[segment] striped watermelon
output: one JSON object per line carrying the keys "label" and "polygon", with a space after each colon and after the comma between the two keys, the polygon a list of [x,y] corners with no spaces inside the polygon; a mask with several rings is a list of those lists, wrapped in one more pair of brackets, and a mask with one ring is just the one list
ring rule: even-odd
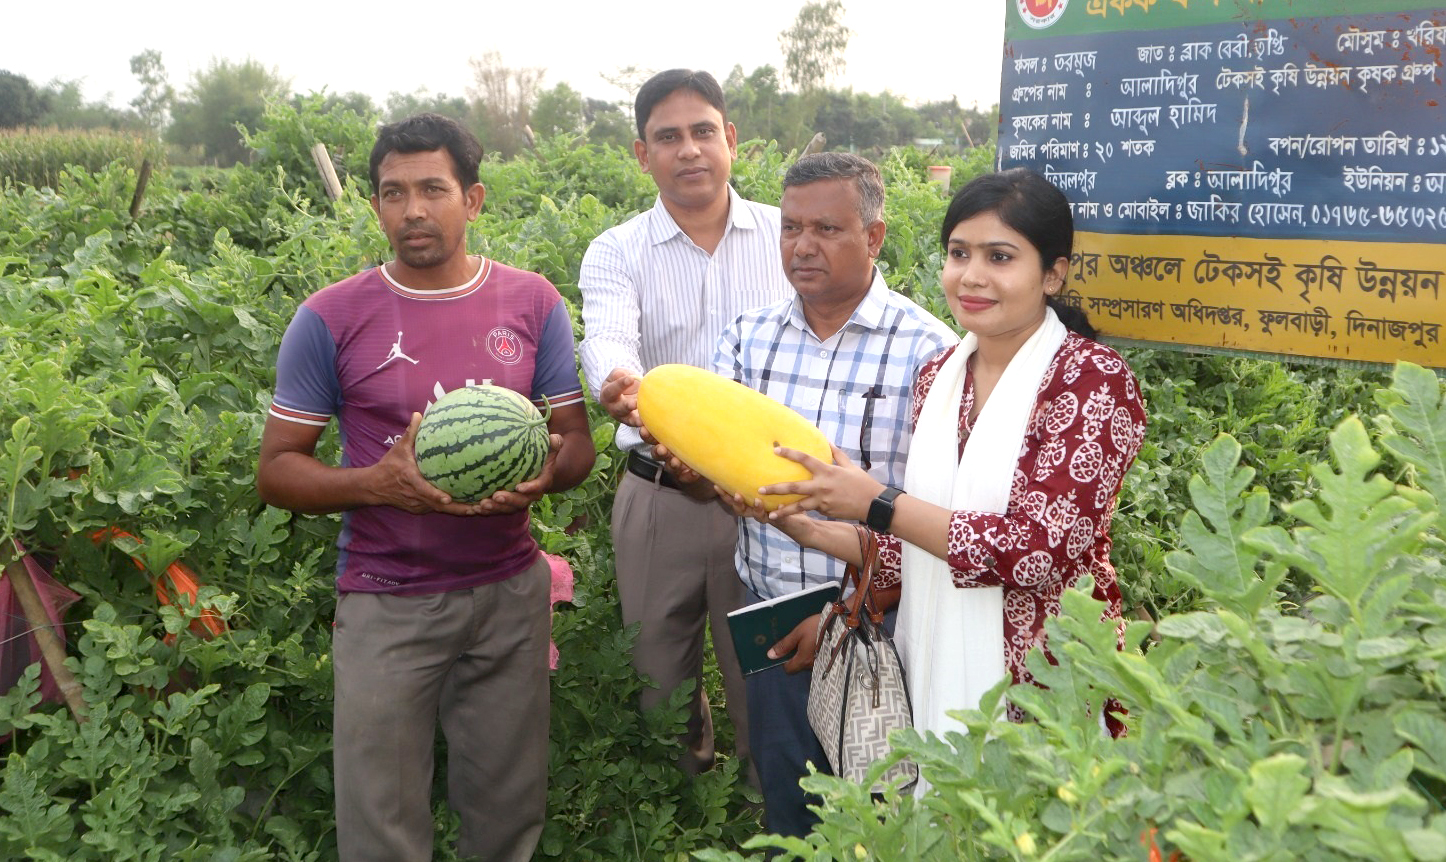
{"label": "striped watermelon", "polygon": [[499,489],[513,489],[518,483],[535,478],[541,473],[550,446],[547,419],[527,398],[511,389],[492,385],[462,387],[446,394],[426,409],[414,443],[417,466],[424,478],[460,502],[477,502],[490,496]]}

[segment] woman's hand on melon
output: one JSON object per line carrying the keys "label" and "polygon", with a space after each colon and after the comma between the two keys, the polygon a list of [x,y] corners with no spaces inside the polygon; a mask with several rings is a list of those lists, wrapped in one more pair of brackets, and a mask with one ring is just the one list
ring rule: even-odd
{"label": "woman's hand on melon", "polygon": [[749,518],[776,527],[788,536],[806,547],[814,547],[817,520],[802,511],[776,518],[767,509],[760,498],[756,497],[750,502],[740,494],[732,493],[715,484],[714,489],[719,498],[735,516]]}
{"label": "woman's hand on melon", "polygon": [[781,456],[799,463],[813,474],[809,479],[766,486],[760,489],[760,494],[799,494],[803,499],[781,506],[770,515],[770,521],[776,521],[807,511],[816,511],[833,519],[862,521],[866,518],[871,503],[886,487],[866,472],[852,463],[844,452],[836,446],[830,446],[834,463],[829,464],[800,451],[778,446],[774,451]]}
{"label": "woman's hand on melon", "polygon": [[422,417],[420,413],[414,413],[406,432],[373,467],[375,478],[373,488],[381,504],[390,505],[414,514],[441,512],[456,515],[474,515],[480,512],[479,504],[471,504],[453,501],[450,495],[428,482],[417,469],[414,451],[415,440]]}
{"label": "woman's hand on melon", "polygon": [[549,436],[549,451],[546,457],[542,471],[535,479],[518,483],[513,490],[500,490],[478,504],[480,515],[495,515],[508,514],[527,509],[533,503],[541,499],[551,488],[555,467],[556,456],[563,446],[563,436],[555,433]]}
{"label": "woman's hand on melon", "polygon": [[600,388],[599,403],[613,419],[634,427],[641,427],[641,422],[637,410],[637,397],[642,375],[633,370],[620,367],[611,371]]}

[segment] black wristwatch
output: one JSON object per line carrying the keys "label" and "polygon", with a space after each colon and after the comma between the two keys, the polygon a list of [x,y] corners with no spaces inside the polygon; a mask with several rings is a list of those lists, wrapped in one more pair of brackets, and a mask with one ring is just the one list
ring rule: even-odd
{"label": "black wristwatch", "polygon": [[893,487],[886,487],[884,491],[871,502],[865,523],[871,529],[880,533],[888,533],[894,514],[894,501],[896,497],[903,493],[901,489]]}

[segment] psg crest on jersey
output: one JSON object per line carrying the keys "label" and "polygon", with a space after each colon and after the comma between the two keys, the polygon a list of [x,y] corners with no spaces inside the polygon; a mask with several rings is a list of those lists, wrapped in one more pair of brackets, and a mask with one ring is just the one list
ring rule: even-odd
{"label": "psg crest on jersey", "polygon": [[487,335],[487,349],[491,356],[499,362],[509,365],[517,363],[522,357],[522,343],[520,338],[511,330],[505,327],[496,327]]}

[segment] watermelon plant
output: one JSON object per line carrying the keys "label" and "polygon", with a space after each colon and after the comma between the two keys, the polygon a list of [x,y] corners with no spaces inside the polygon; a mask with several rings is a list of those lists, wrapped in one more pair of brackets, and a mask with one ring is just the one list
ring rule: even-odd
{"label": "watermelon plant", "polygon": [[[970,732],[941,738],[906,730],[895,735],[895,756],[918,762],[934,786],[924,797],[871,798],[859,785],[816,774],[804,781],[824,798],[823,823],[807,839],[760,838],[749,846],[778,848],[782,860],[1187,859],[1197,862],[1292,859],[1421,861],[1446,859],[1446,559],[1446,390],[1431,372],[1403,363],[1378,400],[1384,411],[1369,420],[1348,416],[1329,434],[1329,455],[1310,469],[1314,487],[1300,499],[1279,502],[1288,520],[1272,524],[1272,497],[1242,462],[1243,445],[1223,434],[1203,450],[1180,528],[1181,546],[1165,555],[1169,569],[1203,596],[1197,608],[1129,626],[1124,651],[1085,583],[1065,595],[1063,614],[1046,625],[1057,665],[1036,651],[1028,661],[1043,687],[994,688],[977,709],[960,713]],[[1128,706],[1128,735],[1118,740],[1101,733],[1096,714],[1111,693]],[[1018,725],[1002,719],[1005,697],[1021,705],[1034,720]],[[1284,587],[1292,577],[1306,585],[1303,606],[1288,599]],[[717,862],[746,858],[737,852],[706,851],[697,858]]]}
{"label": "watermelon plant", "polygon": [[[330,643],[337,518],[299,516],[260,504],[253,489],[256,451],[269,400],[277,344],[298,303],[313,290],[388,257],[356,168],[370,125],[302,107],[274,106],[255,140],[267,151],[255,166],[208,174],[157,172],[135,220],[128,213],[138,174],[119,160],[100,170],[68,169],[43,187],[12,183],[0,198],[0,539],[19,538],[82,597],[65,622],[70,660],[90,713],[85,725],[39,697],[37,665],[0,698],[0,859],[333,859]],[[851,788],[818,777],[829,811],[806,852],[882,858],[1149,858],[1140,835],[1194,858],[1220,858],[1219,843],[1242,859],[1359,857],[1370,834],[1396,832],[1383,846],[1432,860],[1440,827],[1442,729],[1440,475],[1439,381],[1403,370],[1393,388],[1382,372],[1136,349],[1129,353],[1151,408],[1151,435],[1126,484],[1114,534],[1123,590],[1137,616],[1128,653],[1098,650],[1088,605],[1059,621],[1060,665],[1037,669],[1052,687],[1026,704],[1038,721],[1012,726],[971,717],[979,732],[961,740],[909,740],[904,752],[931,764],[952,794],[881,808]],[[761,829],[731,741],[716,666],[704,672],[722,754],[718,768],[691,779],[675,768],[687,691],[647,715],[634,706],[644,684],[629,663],[632,636],[619,614],[607,520],[621,466],[608,418],[590,404],[598,466],[585,484],[533,506],[533,531],[544,550],[567,558],[577,576],[574,599],[556,610],[548,818],[537,859],[669,859],[734,852]],[[469,240],[475,250],[544,273],[569,301],[579,333],[577,271],[583,249],[602,230],[651,205],[656,191],[628,151],[551,141],[512,161],[482,164],[489,201]],[[904,150],[887,158],[889,236],[881,263],[889,283],[948,317],[937,293],[937,225],[946,199],[918,168],[924,157]],[[776,203],[787,153],[756,141],[734,172],[744,195]],[[1093,736],[1078,707],[1100,691],[1120,692],[1132,709],[1132,736],[1111,747]],[[347,194],[325,202],[307,166],[318,133],[343,169]],[[180,561],[200,582],[195,599],[158,604],[151,579]],[[957,183],[988,167],[993,154],[984,149],[952,164]],[[127,549],[91,537],[109,529],[140,537],[141,572]],[[436,819],[440,859],[454,821],[440,802]],[[318,454],[335,460],[339,446],[326,434]]]}

